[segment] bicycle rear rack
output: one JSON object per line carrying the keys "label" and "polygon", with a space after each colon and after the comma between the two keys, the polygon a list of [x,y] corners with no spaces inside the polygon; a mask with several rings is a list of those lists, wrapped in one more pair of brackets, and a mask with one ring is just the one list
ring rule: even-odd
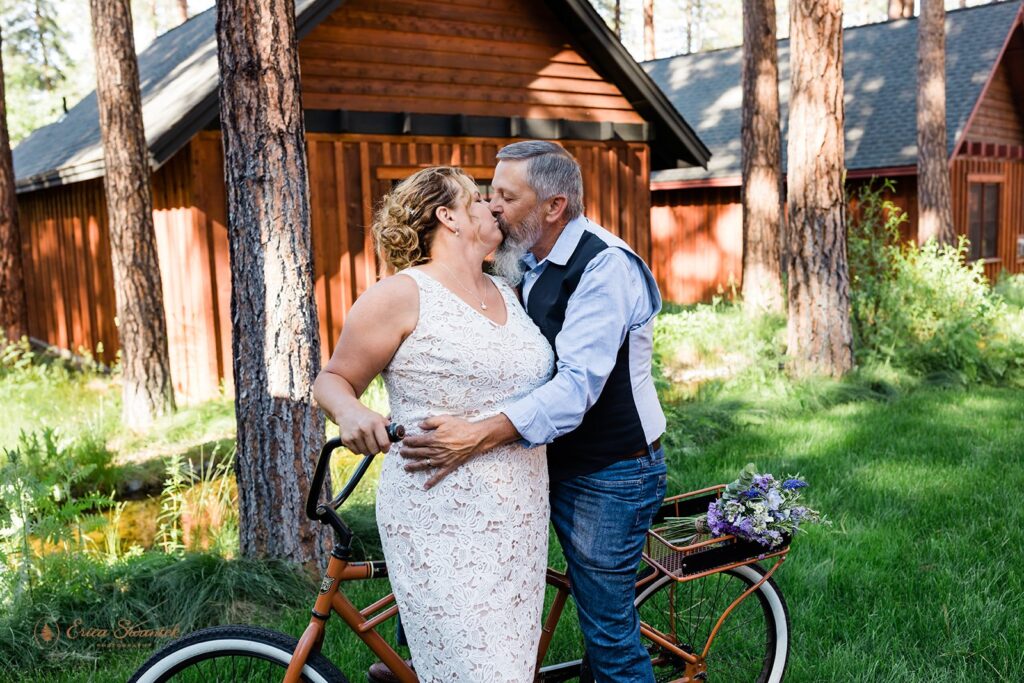
{"label": "bicycle rear rack", "polygon": [[667,538],[665,533],[667,526],[660,523],[671,517],[687,517],[706,513],[710,504],[720,497],[726,485],[719,485],[667,498],[656,515],[653,526],[648,532],[643,553],[644,561],[678,581],[683,582],[736,567],[755,563],[761,560],[783,556],[789,552],[790,537],[780,546],[770,550],[755,542],[744,540],[731,535],[720,536],[698,535],[683,542]]}

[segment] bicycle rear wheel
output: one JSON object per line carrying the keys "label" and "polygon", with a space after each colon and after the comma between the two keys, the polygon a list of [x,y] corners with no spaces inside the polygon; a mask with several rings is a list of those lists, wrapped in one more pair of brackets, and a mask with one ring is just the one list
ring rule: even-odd
{"label": "bicycle rear wheel", "polygon": [[[770,578],[734,609],[718,631],[707,655],[705,680],[711,683],[780,683],[785,672],[789,650],[789,617],[785,600],[774,581]],[[748,565],[681,583],[664,575],[641,589],[635,602],[641,621],[667,636],[679,649],[700,655],[719,618],[732,602],[763,577],[763,570],[756,565]],[[682,679],[686,669],[686,662],[666,649],[652,643],[648,645],[654,664],[656,680],[661,683]]]}
{"label": "bicycle rear wheel", "polygon": [[[156,653],[134,674],[128,683],[209,683],[234,681],[279,683],[283,677],[298,641],[294,638],[262,628],[245,626],[225,626],[203,629],[171,643]],[[302,680],[311,683],[348,683],[343,674],[321,654],[310,656],[303,670]]]}

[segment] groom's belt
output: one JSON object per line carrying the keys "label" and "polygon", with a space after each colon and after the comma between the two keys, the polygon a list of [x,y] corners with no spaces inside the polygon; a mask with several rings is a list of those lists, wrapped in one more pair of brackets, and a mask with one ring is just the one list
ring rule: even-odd
{"label": "groom's belt", "polygon": [[661,448],[660,437],[658,437],[647,447],[638,450],[623,457],[623,459],[626,459],[642,457],[649,454],[651,451],[655,451]]}

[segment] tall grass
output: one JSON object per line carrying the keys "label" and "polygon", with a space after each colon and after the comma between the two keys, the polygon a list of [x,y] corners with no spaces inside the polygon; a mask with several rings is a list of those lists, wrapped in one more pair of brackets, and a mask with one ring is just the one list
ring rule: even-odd
{"label": "tall grass", "polygon": [[[83,627],[114,630],[126,621],[138,628],[176,628],[181,634],[209,625],[221,623],[249,623],[278,617],[285,610],[306,602],[316,591],[314,582],[303,571],[287,563],[241,559],[229,560],[210,554],[167,555],[159,552],[117,559],[112,565],[85,555],[71,556],[55,555],[45,558],[45,571],[32,596],[13,600],[0,616],[0,670],[14,675],[12,680],[23,680],[35,670],[75,664],[90,668],[90,662],[109,662],[118,657],[107,649],[115,638],[60,638],[51,646],[40,646],[36,632],[40,624],[52,624],[64,631],[78,619]],[[123,640],[122,644],[141,653],[131,658],[133,663],[157,644],[158,640]],[[124,676],[105,680],[126,680]]]}

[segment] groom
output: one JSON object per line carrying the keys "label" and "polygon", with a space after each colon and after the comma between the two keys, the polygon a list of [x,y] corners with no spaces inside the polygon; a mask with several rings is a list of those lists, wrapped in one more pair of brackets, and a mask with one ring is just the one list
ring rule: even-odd
{"label": "groom", "polygon": [[558,370],[550,381],[492,418],[473,423],[449,416],[431,417],[422,424],[426,434],[406,437],[402,451],[410,470],[439,468],[427,484],[432,485],[475,454],[518,439],[532,445],[548,443],[551,518],[565,555],[587,653],[597,681],[615,683],[654,682],[649,656],[640,642],[639,620],[633,604],[636,573],[647,529],[666,492],[666,469],[660,439],[666,424],[651,374],[653,320],[662,302],[651,271],[626,243],[583,216],[583,186],[579,164],[563,147],[547,141],[526,141],[511,144],[498,151],[491,207],[506,238],[495,256],[495,271],[519,286],[525,308],[555,350]]}

